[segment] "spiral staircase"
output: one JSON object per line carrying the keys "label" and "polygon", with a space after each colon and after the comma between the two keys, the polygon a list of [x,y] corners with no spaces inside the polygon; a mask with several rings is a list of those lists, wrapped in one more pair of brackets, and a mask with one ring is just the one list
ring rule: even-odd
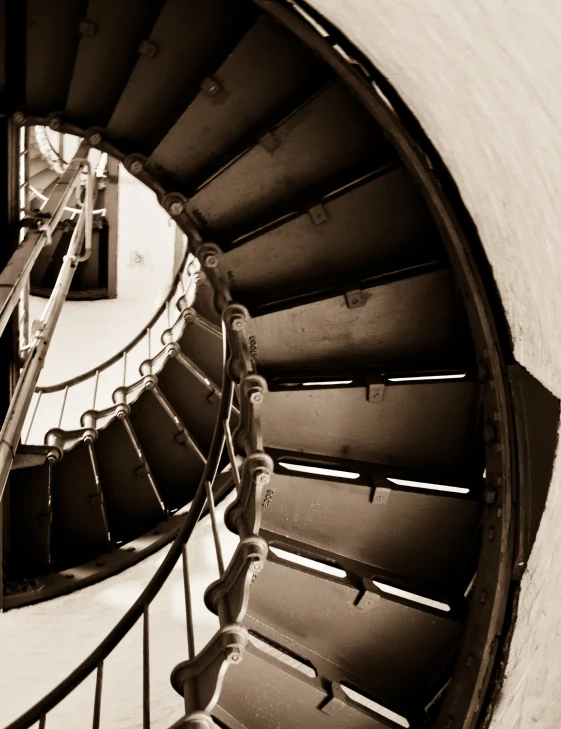
{"label": "spiral staircase", "polygon": [[[30,1],[7,11],[11,35],[5,65],[13,71],[5,103],[9,134],[36,124],[83,138],[87,146],[108,154],[149,187],[185,234],[201,268],[174,298],[177,322],[162,333],[162,349],[142,362],[135,385],[115,389],[110,407],[84,411],[80,427],[69,432],[53,424],[43,443],[19,445],[5,494],[5,608],[51,598],[117,572],[145,554],[134,540],[149,538],[148,552],[175,540],[148,587],[107,638],[67,679],[8,728],[48,725],[48,713],[92,672],[97,674],[93,726],[100,726],[104,661],[136,622],[143,620],[144,727],[150,726],[149,605],[179,559],[183,559],[189,651],[184,663],[169,669],[173,686],[185,701],[185,716],[176,727],[244,729],[373,729],[393,727],[468,729],[479,722],[510,611],[509,592],[523,569],[543,509],[555,443],[550,431],[559,404],[540,392],[512,360],[490,274],[475,235],[445,170],[394,91],[327,22],[299,4],[270,0]],[[206,605],[219,616],[220,629],[202,652],[195,652],[189,588],[188,539],[205,513],[213,528],[220,578],[206,589]],[[30,282],[52,291],[67,248],[57,246],[36,259]],[[224,564],[214,504],[233,489],[236,497],[226,513],[226,526],[240,538],[232,559]],[[76,288],[92,288],[83,276]]]}

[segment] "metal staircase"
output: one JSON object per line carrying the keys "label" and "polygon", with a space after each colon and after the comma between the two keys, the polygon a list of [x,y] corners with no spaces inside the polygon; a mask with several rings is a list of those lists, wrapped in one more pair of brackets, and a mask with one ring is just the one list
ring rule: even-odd
{"label": "metal staircase", "polygon": [[[96,580],[122,567],[122,553],[141,535],[151,535],[153,549],[175,536],[168,555],[141,596],[99,647],[61,684],[7,729],[49,726],[49,712],[90,674],[97,674],[92,726],[100,727],[104,664],[135,623],[143,620],[144,727],[150,727],[150,604],[180,558],[183,562],[189,651],[183,664],[169,667],[173,686],[185,699],[184,729],[378,729],[392,727],[468,729],[478,721],[502,633],[515,558],[525,560],[532,535],[522,547],[514,503],[521,504],[517,439],[507,368],[513,365],[488,297],[488,279],[473,235],[422,139],[415,137],[399,102],[347,43],[307,8],[275,0],[26,1],[26,24],[13,27],[26,49],[26,90],[10,111],[17,126],[48,125],[112,156],[149,187],[186,235],[201,266],[194,303],[178,297],[179,325],[164,332],[162,351],[144,361],[135,387],[116,389],[112,408],[85,412],[80,430],[50,430],[43,447],[21,448],[9,484],[10,549],[6,568],[13,584],[27,584],[30,602],[72,589],[72,568],[87,561]],[[203,513],[213,524],[220,579],[206,589],[206,605],[219,616],[220,629],[204,650],[196,654],[189,588],[188,541]],[[234,557],[224,564],[213,504],[232,488],[237,492],[225,522],[240,538]],[[11,606],[26,602],[14,587]],[[170,515],[189,504],[184,517]]]}

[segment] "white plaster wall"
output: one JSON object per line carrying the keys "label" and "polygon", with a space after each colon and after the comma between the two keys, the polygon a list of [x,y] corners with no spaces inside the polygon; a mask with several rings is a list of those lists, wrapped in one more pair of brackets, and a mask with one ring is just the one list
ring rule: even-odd
{"label": "white plaster wall", "polygon": [[[88,301],[66,301],[63,307],[39,382],[43,386],[55,384],[81,374],[106,361],[136,336],[149,321],[168,293],[174,274],[175,240],[176,225],[159,204],[153,192],[132,176],[120,164],[119,171],[118,243],[117,268],[117,298],[112,300]],[[78,427],[80,414],[92,407],[94,380],[70,391],[64,412],[63,428]],[[44,432],[55,425],[62,402],[61,393],[42,398],[34,420],[31,442],[42,443]],[[100,408],[110,405],[113,390],[122,383],[122,365],[118,365],[100,377],[96,406]],[[128,358],[127,371],[138,373],[138,364],[149,355],[145,342]],[[31,296],[30,305],[30,320],[39,319],[47,300]],[[159,343],[156,336],[152,336],[152,356],[156,353]]]}
{"label": "white plaster wall", "polygon": [[[475,221],[494,272],[513,334],[517,359],[559,397],[561,393],[561,298],[559,287],[561,268],[561,146],[558,119],[561,113],[561,2],[554,0],[348,0],[311,0],[312,4],[338,25],[383,71],[416,115],[448,166]],[[546,511],[523,584],[520,610],[502,699],[491,729],[557,729],[561,724],[561,529],[561,464],[558,458]],[[66,598],[3,615],[0,619],[0,722],[7,721],[65,675],[101,637],[122,612],[101,597],[103,592],[146,579],[154,567],[155,557],[119,577]],[[139,713],[127,701],[132,686],[140,691],[140,679],[134,672],[138,657],[131,647],[119,669],[121,700],[110,705],[117,713],[108,726],[140,727]],[[156,611],[152,621],[172,666],[179,651],[171,602]],[[181,709],[164,686],[155,684],[153,694],[160,718],[174,718]]]}

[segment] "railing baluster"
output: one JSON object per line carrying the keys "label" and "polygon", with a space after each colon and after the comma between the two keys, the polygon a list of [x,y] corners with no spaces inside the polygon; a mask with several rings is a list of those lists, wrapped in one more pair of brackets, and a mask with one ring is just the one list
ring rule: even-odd
{"label": "railing baluster", "polygon": [[30,434],[33,424],[38,408],[43,392],[39,390],[39,394],[37,398],[30,422],[27,432],[25,440],[26,444],[28,442]]}
{"label": "railing baluster", "polygon": [[125,350],[123,354],[123,386],[126,386],[126,378],[127,358],[127,351]]}
{"label": "railing baluster", "polygon": [[167,319],[168,325],[168,329],[171,328],[171,307],[169,299],[166,303]]}
{"label": "railing baluster", "polygon": [[98,389],[99,380],[100,372],[99,370],[96,370],[95,377],[94,390],[93,399],[92,410],[95,410],[96,405],[96,401]]}
{"label": "railing baluster", "polygon": [[235,455],[233,441],[229,421],[229,419],[223,419],[223,428],[226,441],[226,444],[230,462],[235,485],[236,490],[239,494],[240,488],[240,477]]}
{"label": "railing baluster", "polygon": [[37,729],[45,729],[46,723],[46,715],[44,714],[42,715],[41,716],[39,722],[39,728]]}
{"label": "railing baluster", "polygon": [[148,354],[148,360],[151,360],[151,329],[149,326],[146,331],[147,336]]}
{"label": "railing baluster", "polygon": [[219,571],[219,575],[222,576],[224,572],[224,565],[217,523],[214,499],[211,483],[207,479],[206,484],[207,498],[211,519],[212,528]]}
{"label": "railing baluster", "polygon": [[143,729],[150,729],[150,676],[149,653],[149,605],[145,603],[143,615]]}
{"label": "railing baluster", "polygon": [[103,676],[103,668],[104,664],[101,660],[98,664],[96,676],[96,684],[94,702],[93,722],[92,729],[99,729],[100,725],[101,703],[102,692]]}
{"label": "railing baluster", "polygon": [[58,424],[58,428],[61,428],[62,421],[66,403],[69,389],[66,385],[64,392],[62,405]]}
{"label": "railing baluster", "polygon": [[187,639],[188,647],[188,655],[190,661],[195,655],[194,632],[193,622],[191,596],[190,589],[190,583],[188,563],[187,545],[183,543],[182,550],[183,576],[185,596],[186,614]]}

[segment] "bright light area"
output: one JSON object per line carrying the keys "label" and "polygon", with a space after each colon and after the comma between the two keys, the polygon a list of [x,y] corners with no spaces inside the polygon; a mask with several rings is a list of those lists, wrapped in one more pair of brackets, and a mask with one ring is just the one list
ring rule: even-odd
{"label": "bright light area", "polygon": [[388,381],[398,382],[413,381],[438,380],[463,379],[466,377],[466,373],[459,374],[438,375],[416,376],[394,377],[387,377]]}
{"label": "bright light area", "polygon": [[469,493],[469,489],[465,487],[461,487],[437,484],[413,481],[404,479],[392,478],[388,477],[387,480],[397,485],[429,490],[453,493],[465,494]]}
{"label": "bright light area", "polygon": [[299,671],[309,677],[313,678],[317,675],[314,669],[294,656],[288,654],[276,648],[268,642],[262,640],[251,633],[249,635],[249,642],[259,650],[271,656],[285,664]]}
{"label": "bright light area", "polygon": [[400,726],[407,728],[411,726],[410,725],[406,718],[381,705],[343,684],[340,685],[344,693],[352,700],[360,704],[374,712],[392,721]]}
{"label": "bright light area", "polygon": [[431,607],[446,612],[450,612],[450,606],[446,604],[395,587],[373,580],[372,579],[373,584],[377,586],[383,592]]}
{"label": "bright light area", "polygon": [[302,382],[303,386],[311,386],[340,385],[344,385],[351,384],[354,380],[342,380],[336,381],[335,379],[331,381],[316,381]]}
{"label": "bright light area", "polygon": [[312,466],[289,462],[282,461],[278,464],[287,470],[318,475],[333,476],[331,477],[354,479],[352,480],[359,478],[360,474],[356,472]]}
{"label": "bright light area", "polygon": [[346,572],[339,568],[308,558],[286,551],[277,547],[269,546],[270,551],[280,558],[311,569],[320,572],[337,577],[344,578],[346,577]]}

